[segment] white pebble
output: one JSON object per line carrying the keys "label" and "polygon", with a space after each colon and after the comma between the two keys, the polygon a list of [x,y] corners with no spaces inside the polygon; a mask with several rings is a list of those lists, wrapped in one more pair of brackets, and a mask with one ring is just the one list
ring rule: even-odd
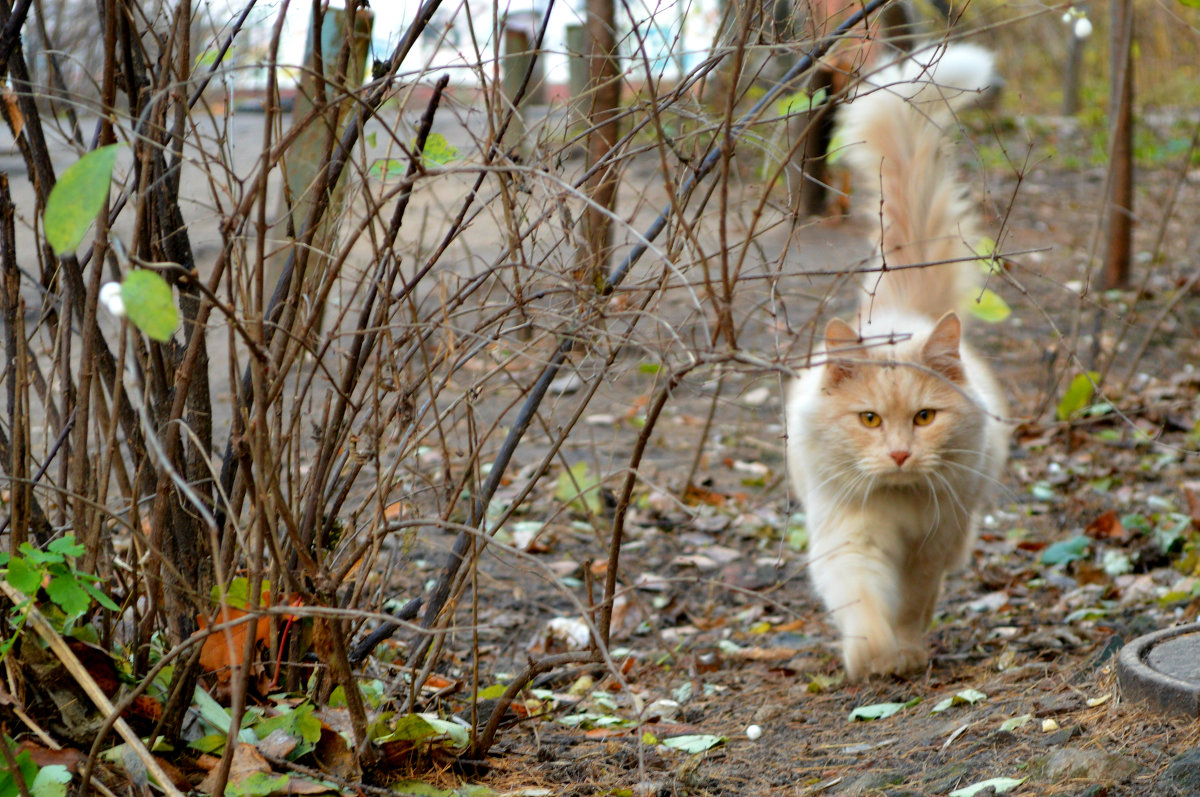
{"label": "white pebble", "polygon": [[761,737],[763,732],[762,728],[756,724],[752,724],[746,728],[745,732],[748,739],[752,741],[755,741]]}
{"label": "white pebble", "polygon": [[1059,725],[1053,718],[1047,718],[1042,721],[1042,732],[1052,732],[1059,729]]}

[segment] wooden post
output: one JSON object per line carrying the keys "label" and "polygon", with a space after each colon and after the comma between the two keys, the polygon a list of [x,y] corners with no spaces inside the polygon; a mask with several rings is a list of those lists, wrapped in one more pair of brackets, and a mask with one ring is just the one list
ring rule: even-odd
{"label": "wooden post", "polygon": [[[607,159],[618,139],[621,84],[617,53],[614,0],[587,0],[587,18],[589,77],[587,92],[588,99],[588,123],[591,131],[588,137],[587,167],[591,169],[596,164]],[[577,254],[577,277],[583,282],[597,288],[603,284],[612,249],[612,230],[609,215],[615,207],[617,180],[617,164],[610,163],[594,172],[586,184],[586,191],[592,201],[583,216],[583,242]]]}
{"label": "wooden post", "polygon": [[588,110],[587,99],[587,89],[589,78],[589,71],[587,55],[587,31],[584,25],[567,25],[566,30],[566,40],[568,56],[568,99],[569,117],[572,123],[584,121]]}
{"label": "wooden post", "polygon": [[510,150],[524,139],[525,125],[522,110],[531,105],[544,104],[545,88],[543,76],[543,59],[538,58],[534,49],[535,37],[535,26],[540,18],[536,14],[521,12],[507,15],[503,27],[504,53],[502,83],[501,88],[507,103],[511,105],[531,67],[533,71],[524,94],[506,131],[504,147]]}
{"label": "wooden post", "polygon": [[[312,46],[317,18],[312,19],[304,62],[305,68],[298,86],[292,116],[293,131],[298,125],[304,125],[283,157],[288,199],[292,202],[290,218],[293,235],[299,235],[313,205],[319,202],[328,202],[328,207],[312,238],[312,250],[305,278],[305,286],[315,286],[321,279],[336,240],[344,196],[344,179],[330,187],[326,197],[314,196],[312,188],[338,140],[355,102],[346,95],[362,86],[373,23],[373,12],[363,8],[357,9],[353,26],[347,26],[345,9],[327,8],[321,17],[319,34],[322,90],[318,83],[315,57]],[[269,259],[264,283],[267,297],[277,283],[288,254],[285,249]],[[349,56],[343,71],[339,71],[340,56],[349,38]],[[309,118],[323,96],[324,112]],[[293,295],[303,295],[296,286],[292,287]]]}
{"label": "wooden post", "polygon": [[1064,116],[1074,116],[1080,110],[1080,97],[1082,74],[1081,70],[1083,53],[1086,39],[1075,35],[1073,29],[1069,28],[1069,45],[1068,58],[1064,75],[1062,112]]}
{"label": "wooden post", "polygon": [[1133,195],[1133,125],[1132,114],[1134,75],[1132,53],[1133,29],[1133,0],[1111,0],[1112,29],[1110,39],[1112,45],[1110,110],[1111,172],[1106,208],[1108,239],[1102,286],[1106,289],[1127,287],[1130,281],[1130,266],[1132,249]]}

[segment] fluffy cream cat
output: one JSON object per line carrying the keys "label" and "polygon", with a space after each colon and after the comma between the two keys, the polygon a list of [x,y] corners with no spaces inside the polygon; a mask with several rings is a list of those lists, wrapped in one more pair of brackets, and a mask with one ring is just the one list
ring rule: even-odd
{"label": "fluffy cream cat", "polygon": [[854,325],[835,318],[826,327],[823,353],[794,385],[787,404],[788,461],[796,492],[805,506],[810,539],[810,579],[839,628],[846,671],[850,677],[916,670],[928,661],[924,639],[946,571],[963,563],[972,543],[975,517],[997,480],[1007,454],[1006,402],[988,366],[962,341],[962,323],[956,312],[979,295],[981,273],[969,244],[977,242],[976,219],[955,178],[953,162],[944,153],[940,125],[951,120],[953,111],[995,83],[992,55],[979,48],[961,45],[944,50],[935,64],[910,61],[876,73],[841,114],[839,140],[864,185],[878,187],[882,195],[881,271],[865,275],[863,300]]}

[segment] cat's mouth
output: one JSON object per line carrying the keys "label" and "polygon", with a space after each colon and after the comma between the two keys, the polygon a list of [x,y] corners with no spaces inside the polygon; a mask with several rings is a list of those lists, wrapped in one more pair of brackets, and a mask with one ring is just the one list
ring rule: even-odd
{"label": "cat's mouth", "polygon": [[888,486],[898,487],[921,486],[928,484],[923,471],[909,463],[905,466],[899,467],[895,466],[883,469],[875,475],[876,483]]}

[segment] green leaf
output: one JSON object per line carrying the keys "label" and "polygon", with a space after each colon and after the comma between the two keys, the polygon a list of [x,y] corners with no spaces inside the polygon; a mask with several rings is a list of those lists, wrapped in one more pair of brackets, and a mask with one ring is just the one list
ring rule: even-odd
{"label": "green leaf", "polygon": [[726,737],[708,734],[698,734],[696,735],[684,735],[663,739],[660,744],[665,747],[678,750],[690,754],[694,754],[706,751],[722,744],[726,741]]}
{"label": "green leaf", "polygon": [[999,777],[979,782],[966,787],[955,790],[949,793],[949,797],[973,797],[988,789],[993,789],[995,794],[1007,793],[1023,783],[1027,778],[1018,779]]}
{"label": "green leaf", "polygon": [[217,753],[223,750],[227,740],[227,734],[221,733],[212,733],[189,742],[188,747],[202,753]]}
{"label": "green leaf", "polygon": [[456,723],[443,720],[431,714],[409,714],[399,719],[394,730],[386,736],[378,738],[376,742],[403,741],[417,742],[442,737],[455,748],[465,748],[470,741],[467,729]]}
{"label": "green leaf", "polygon": [[1080,373],[1073,378],[1057,407],[1056,414],[1058,420],[1065,421],[1091,404],[1096,382],[1099,378],[1099,374],[1093,370],[1086,373]]}
{"label": "green leaf", "polygon": [[34,597],[41,585],[43,571],[32,567],[27,560],[21,557],[15,557],[9,563],[6,579],[10,585],[27,596]]}
{"label": "green leaf", "polygon": [[312,751],[321,735],[321,721],[315,716],[312,704],[305,702],[276,716],[263,719],[254,726],[254,733],[260,741],[279,729],[292,738],[301,740],[288,756],[289,760],[294,760]]}
{"label": "green leaf", "polygon": [[1069,540],[1061,541],[1053,544],[1044,549],[1041,556],[1041,563],[1048,565],[1055,565],[1064,564],[1084,558],[1091,541],[1086,535],[1079,535]]}
{"label": "green leaf", "polygon": [[507,688],[506,684],[493,684],[481,690],[477,693],[477,700],[497,699],[503,695]]}
{"label": "green leaf", "polygon": [[78,585],[100,605],[110,611],[118,611],[121,609],[114,601],[92,584],[85,580],[81,580]]}
{"label": "green leaf", "polygon": [[57,538],[51,541],[47,546],[47,550],[59,554],[66,557],[77,558],[82,556],[85,552],[85,547],[81,544],[77,542],[73,534],[67,534],[62,537]]}
{"label": "green leaf", "polygon": [[404,174],[406,170],[406,161],[399,159],[386,158],[377,160],[372,164],[368,171],[369,175],[377,179],[384,180],[395,176],[399,176]]}
{"label": "green leaf", "polygon": [[163,342],[169,341],[179,324],[179,317],[170,288],[162,277],[154,271],[139,269],[129,273],[122,282],[121,295],[127,317],[151,339]]}
{"label": "green leaf", "polygon": [[807,91],[801,90],[786,96],[777,101],[776,106],[777,115],[786,116],[796,113],[807,112],[821,105],[825,100],[827,93],[823,86],[811,95]]}
{"label": "green leaf", "polygon": [[64,172],[51,190],[46,202],[43,221],[46,240],[58,256],[69,254],[76,249],[103,206],[108,195],[112,173],[119,145],[113,144],[89,152]]}
{"label": "green leaf", "polygon": [[368,147],[375,148],[377,141],[377,137],[376,132],[373,131],[365,135],[365,140]]}
{"label": "green leaf", "polygon": [[440,165],[448,163],[459,157],[457,148],[449,144],[443,134],[435,133],[429,136],[421,153],[424,160]]}
{"label": "green leaf", "polygon": [[290,779],[290,775],[259,771],[254,772],[237,782],[228,784],[225,790],[226,797],[265,797],[277,792],[286,793]]}
{"label": "green leaf", "polygon": [[227,710],[223,707],[201,687],[197,685],[193,697],[193,705],[199,712],[200,717],[211,729],[224,735],[228,735],[231,725],[231,719]]}
{"label": "green leaf", "polygon": [[72,776],[67,767],[62,765],[47,765],[40,768],[29,787],[31,797],[64,797],[67,793],[67,785],[71,782]]}
{"label": "green leaf", "polygon": [[64,562],[65,558],[62,555],[52,551],[39,549],[34,547],[28,542],[23,542],[19,549],[20,553],[31,563],[35,565],[41,565]]}
{"label": "green leaf", "polygon": [[1168,512],[1159,516],[1158,523],[1153,529],[1152,538],[1159,546],[1163,553],[1176,553],[1180,551],[1185,543],[1192,526],[1192,519],[1189,515]]}
{"label": "green leaf", "polygon": [[1003,722],[1000,726],[999,730],[1009,732],[1011,732],[1016,729],[1022,727],[1030,722],[1032,718],[1032,714],[1026,714],[1014,717]]}
{"label": "green leaf", "polygon": [[967,689],[959,692],[952,696],[939,701],[933,708],[930,713],[939,713],[945,711],[955,705],[970,704],[974,704],[986,699],[987,695],[977,690],[971,689]]}
{"label": "green leaf", "polygon": [[842,126],[838,126],[835,130],[834,134],[827,149],[826,161],[832,165],[840,161],[843,152],[847,143],[844,138]]}
{"label": "green leaf", "polygon": [[[31,784],[36,778],[38,769],[29,752],[24,751],[16,755],[17,766],[26,784]],[[0,797],[17,797],[19,793],[11,772],[7,767],[0,770]],[[4,744],[11,748],[15,746],[14,742],[6,736],[1,736],[0,744]]]}
{"label": "green leaf", "polygon": [[825,692],[840,685],[844,680],[844,672],[839,672],[831,676],[818,673],[811,675],[806,688],[807,692],[816,694]]}
{"label": "green leaf", "polygon": [[1052,501],[1056,499],[1057,495],[1053,485],[1046,481],[1039,481],[1030,486],[1030,491],[1033,497],[1039,501]]}
{"label": "green leaf", "polygon": [[892,716],[907,708],[914,706],[921,702],[921,698],[916,697],[904,703],[883,703],[861,706],[852,710],[848,718],[851,721],[859,721],[881,719]]}
{"label": "green leaf", "polygon": [[83,615],[88,609],[90,605],[90,597],[80,586],[78,582],[71,573],[60,572],[56,573],[52,570],[52,575],[46,587],[46,591],[51,600],[60,607],[70,617],[77,617]]}
{"label": "green leaf", "polygon": [[1185,6],[1191,8],[1200,8],[1200,0],[1180,0],[1180,3]]}
{"label": "green leaf", "polygon": [[391,785],[391,791],[401,797],[455,797],[455,790],[444,789],[416,780],[404,780]]}
{"label": "green leaf", "polygon": [[[226,601],[229,606],[239,609],[246,609],[249,605],[250,578],[245,577],[235,577],[226,588]],[[271,584],[269,580],[263,579],[261,583],[261,590],[260,605],[264,605],[268,602]],[[220,585],[214,585],[211,591],[212,602],[216,606],[220,601]]]}
{"label": "green leaf", "polygon": [[600,514],[603,508],[598,480],[589,475],[587,462],[579,462],[572,466],[569,471],[561,473],[556,483],[555,498],[581,514]]}
{"label": "green leaf", "polygon": [[998,262],[995,256],[996,244],[992,238],[985,236],[980,238],[972,248],[979,257],[977,262],[985,274],[992,274],[997,273],[1001,270]]}
{"label": "green leaf", "polygon": [[971,314],[983,321],[990,323],[998,323],[1008,318],[1011,313],[1011,309],[1001,296],[990,289],[985,288],[980,294],[976,296],[969,306]]}

